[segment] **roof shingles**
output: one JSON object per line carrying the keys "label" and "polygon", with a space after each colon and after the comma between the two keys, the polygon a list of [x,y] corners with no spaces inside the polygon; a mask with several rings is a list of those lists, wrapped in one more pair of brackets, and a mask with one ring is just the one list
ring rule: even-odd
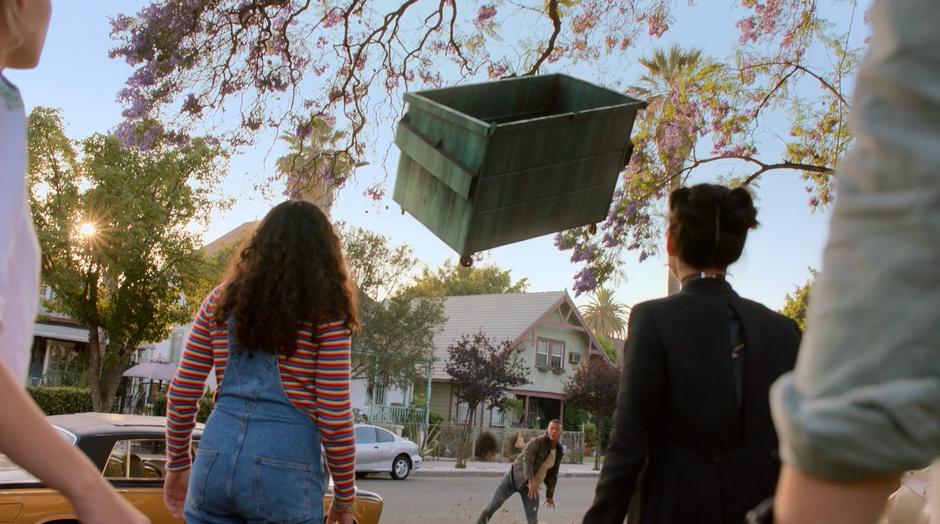
{"label": "roof shingles", "polygon": [[482,328],[487,336],[498,341],[508,340],[514,341],[522,335],[566,296],[564,291],[549,292],[495,294],[446,297],[444,301],[444,313],[447,318],[442,330],[434,337],[435,357],[433,372],[433,380],[445,380],[449,378],[444,369],[448,356],[448,347],[462,335],[478,333]]}

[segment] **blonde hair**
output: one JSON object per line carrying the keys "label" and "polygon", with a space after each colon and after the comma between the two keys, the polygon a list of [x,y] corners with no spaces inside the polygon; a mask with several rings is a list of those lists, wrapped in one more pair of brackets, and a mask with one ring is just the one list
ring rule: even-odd
{"label": "blonde hair", "polygon": [[19,29],[22,27],[21,13],[16,0],[0,0],[0,28],[4,29],[6,35],[4,39],[0,41],[0,45],[4,45],[11,48],[16,47],[22,43],[22,36]]}

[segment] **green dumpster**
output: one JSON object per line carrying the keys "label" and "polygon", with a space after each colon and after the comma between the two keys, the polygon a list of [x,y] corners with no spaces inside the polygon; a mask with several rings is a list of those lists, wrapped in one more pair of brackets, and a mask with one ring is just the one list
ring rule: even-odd
{"label": "green dumpster", "polygon": [[596,223],[606,218],[619,173],[628,162],[632,147],[629,138],[637,111],[645,107],[644,102],[566,75],[555,74],[507,79],[494,82],[406,93],[407,112],[397,126],[395,141],[401,152],[393,199],[462,256],[461,263],[469,265],[475,252],[578,226]]}

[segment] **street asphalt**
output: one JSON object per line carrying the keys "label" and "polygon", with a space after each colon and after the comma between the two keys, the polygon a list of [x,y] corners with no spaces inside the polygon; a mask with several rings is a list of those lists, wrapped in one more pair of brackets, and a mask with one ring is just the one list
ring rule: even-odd
{"label": "street asphalt", "polygon": [[[380,494],[385,502],[381,524],[410,524],[415,523],[440,524],[453,524],[474,523],[480,511],[490,499],[498,483],[499,478],[473,477],[452,477],[448,478],[415,476],[402,481],[391,480],[387,475],[374,475],[357,481],[359,488]],[[592,499],[597,478],[559,478],[555,496],[556,509],[544,507],[544,486],[541,493],[543,504],[539,513],[539,521],[548,524],[559,524],[580,523]],[[517,495],[508,500],[490,522],[490,524],[526,524],[521,500]]]}

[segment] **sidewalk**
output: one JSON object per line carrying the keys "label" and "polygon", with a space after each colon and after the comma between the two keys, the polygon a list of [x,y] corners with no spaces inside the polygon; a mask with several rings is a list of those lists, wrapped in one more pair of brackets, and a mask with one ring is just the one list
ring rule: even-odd
{"label": "sidewalk", "polygon": [[[421,469],[412,472],[412,476],[423,477],[502,477],[510,468],[512,462],[484,462],[478,461],[468,462],[465,469],[454,468],[455,460],[439,459],[437,460],[424,460]],[[593,462],[585,464],[573,464],[561,463],[559,477],[566,478],[587,478],[599,476],[599,471],[593,471]]]}

